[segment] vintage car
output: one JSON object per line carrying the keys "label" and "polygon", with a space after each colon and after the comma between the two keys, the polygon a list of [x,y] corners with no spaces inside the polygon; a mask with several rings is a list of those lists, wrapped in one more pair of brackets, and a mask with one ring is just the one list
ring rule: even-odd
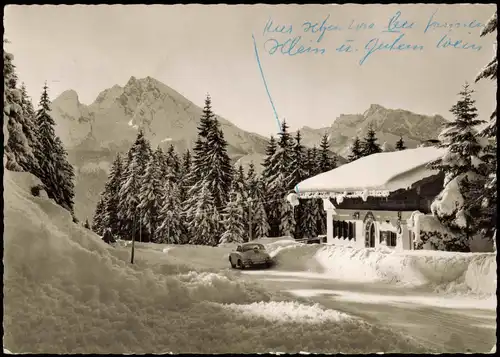
{"label": "vintage car", "polygon": [[243,269],[249,267],[260,266],[264,266],[268,268],[272,266],[273,261],[263,245],[258,243],[252,243],[248,242],[250,243],[245,243],[238,246],[235,251],[231,252],[229,256],[229,261],[232,268]]}

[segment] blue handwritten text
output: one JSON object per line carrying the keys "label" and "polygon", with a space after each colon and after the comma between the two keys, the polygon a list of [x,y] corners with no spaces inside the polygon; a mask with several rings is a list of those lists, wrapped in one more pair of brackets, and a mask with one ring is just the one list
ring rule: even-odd
{"label": "blue handwritten text", "polygon": [[273,26],[273,22],[272,19],[269,19],[266,24],[264,28],[263,35],[267,34],[266,33],[266,32],[273,33],[278,33],[291,34],[293,29],[291,24],[289,25],[279,25]]}
{"label": "blue handwritten text", "polygon": [[468,49],[478,51],[482,49],[482,46],[474,44],[469,44],[468,42],[464,42],[461,40],[455,40],[451,39],[448,35],[445,34],[438,42],[436,45],[437,48],[447,48]]}
{"label": "blue handwritten text", "polygon": [[278,40],[273,38],[269,39],[265,42],[264,47],[269,54],[271,55],[275,54],[278,50],[285,55],[294,56],[300,54],[308,53],[319,54],[323,55],[327,51],[323,48],[314,47],[308,46],[306,47],[301,44],[302,36],[297,36],[293,38],[290,38],[283,42],[278,41]]}
{"label": "blue handwritten text", "polygon": [[316,33],[320,33],[320,34],[316,41],[318,43],[322,40],[325,34],[325,32],[330,31],[340,31],[343,29],[342,28],[336,25],[327,25],[327,22],[330,16],[329,13],[328,15],[320,24],[317,22],[313,24],[313,23],[308,21],[303,23],[303,30],[306,34],[307,32]]}
{"label": "blue handwritten text", "polygon": [[485,25],[475,20],[468,22],[460,23],[462,22],[449,23],[445,22],[441,22],[434,20],[434,17],[437,12],[437,9],[430,17],[426,26],[423,33],[427,33],[427,31],[437,29],[448,28],[450,32],[453,29],[463,28],[472,29],[483,27]]}
{"label": "blue handwritten text", "polygon": [[401,15],[401,11],[397,11],[390,19],[386,29],[382,32],[394,32],[398,33],[402,30],[409,29],[413,29],[414,22],[408,23],[410,22],[406,21],[400,20]]}
{"label": "blue handwritten text", "polygon": [[422,51],[424,47],[421,45],[406,44],[401,42],[404,36],[404,33],[402,33],[393,41],[387,43],[378,38],[374,38],[369,41],[365,46],[365,54],[361,59],[359,63],[361,65],[374,53],[378,51],[404,51],[408,50],[415,51]]}
{"label": "blue handwritten text", "polygon": [[344,52],[345,52],[349,53],[354,52],[358,50],[352,48],[350,44],[354,41],[352,40],[346,40],[345,42],[347,43],[343,44],[337,48],[336,47],[336,51],[341,53]]}
{"label": "blue handwritten text", "polygon": [[374,23],[366,23],[362,22],[360,23],[356,23],[355,20],[352,20],[348,27],[348,30],[353,30],[358,31],[363,30],[372,29],[376,26],[375,25]]}

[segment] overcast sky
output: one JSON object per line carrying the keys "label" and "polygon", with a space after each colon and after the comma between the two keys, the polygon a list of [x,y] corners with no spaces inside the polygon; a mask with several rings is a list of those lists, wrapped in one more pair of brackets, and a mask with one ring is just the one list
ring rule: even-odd
{"label": "overcast sky", "polygon": [[[13,54],[20,81],[25,82],[31,96],[37,103],[44,81],[48,81],[52,99],[69,88],[76,90],[82,103],[90,104],[101,91],[116,84],[123,86],[130,77],[154,77],[182,94],[201,107],[207,92],[212,95],[214,111],[244,129],[266,135],[277,131],[274,111],[270,103],[256,58],[252,38],[254,34],[263,72],[279,118],[285,118],[293,130],[308,125],[317,128],[327,126],[340,114],[362,113],[373,103],[392,108],[401,108],[424,114],[440,114],[450,119],[449,109],[456,101],[458,92],[466,80],[472,82],[480,69],[492,59],[495,34],[480,39],[478,23],[485,23],[495,11],[495,5],[311,5],[207,6],[199,5],[151,6],[7,6],[4,17],[5,35],[11,43],[5,46]],[[383,32],[392,16],[400,10],[399,24],[415,22],[412,28],[402,30],[404,36],[399,43],[423,46],[423,50],[377,51],[371,54],[361,66],[360,61],[366,53],[365,46],[383,42],[392,43],[401,33]],[[325,49],[324,54],[304,53],[292,56],[278,52],[269,54],[274,39],[280,43],[300,35],[301,44]],[[475,85],[477,105],[481,115],[487,117],[496,103],[494,85],[490,80]],[[343,31],[326,31],[320,42],[315,42],[320,34],[304,33],[303,22],[320,23],[328,16],[327,25],[341,26]],[[445,35],[453,41],[460,40],[482,46],[480,50],[456,48],[437,48],[438,41]],[[292,25],[292,34],[262,33],[270,17],[275,25]],[[449,29],[432,27],[424,31],[435,10],[434,23],[460,23],[473,26]],[[338,53],[335,49],[345,42],[349,39],[358,52]],[[359,31],[347,29],[352,22],[374,24],[373,28]]]}

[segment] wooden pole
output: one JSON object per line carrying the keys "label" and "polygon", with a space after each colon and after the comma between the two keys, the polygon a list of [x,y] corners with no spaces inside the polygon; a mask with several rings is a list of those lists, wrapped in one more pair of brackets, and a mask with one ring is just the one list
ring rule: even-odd
{"label": "wooden pole", "polygon": [[134,260],[135,246],[135,213],[134,215],[133,222],[132,237],[132,241],[131,258],[131,264],[134,264]]}
{"label": "wooden pole", "polygon": [[248,200],[249,216],[249,241],[253,240],[252,223],[252,212],[251,203],[251,199]]}
{"label": "wooden pole", "polygon": [[168,244],[172,243],[170,241],[170,219],[167,224],[167,240]]}

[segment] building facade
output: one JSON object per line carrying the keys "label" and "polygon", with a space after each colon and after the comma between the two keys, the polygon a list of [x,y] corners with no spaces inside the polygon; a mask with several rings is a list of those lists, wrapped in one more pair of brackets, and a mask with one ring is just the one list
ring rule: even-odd
{"label": "building facade", "polygon": [[[442,155],[442,150],[434,147],[424,147],[394,152],[374,154],[357,160],[330,171],[305,180],[297,185],[296,192],[299,198],[306,199],[310,198],[323,199],[323,206],[327,215],[327,230],[326,241],[330,244],[343,245],[361,248],[376,248],[383,246],[399,250],[410,250],[419,247],[420,236],[427,227],[439,230],[440,225],[430,213],[431,203],[443,188],[444,175],[429,168],[428,164]],[[426,222],[424,228],[421,222]]]}

